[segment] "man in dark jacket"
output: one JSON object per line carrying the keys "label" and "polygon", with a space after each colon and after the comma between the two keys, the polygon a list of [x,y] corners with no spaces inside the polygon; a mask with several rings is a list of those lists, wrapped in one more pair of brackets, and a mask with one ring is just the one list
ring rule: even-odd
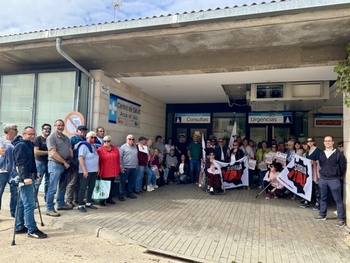
{"label": "man in dark jacket", "polygon": [[327,203],[328,189],[329,189],[336,203],[338,219],[336,226],[341,227],[345,225],[345,213],[344,206],[341,195],[341,188],[343,187],[341,183],[341,177],[345,174],[346,166],[346,161],[344,155],[337,150],[333,148],[334,142],[332,136],[326,136],[324,139],[325,150],[320,153],[318,160],[321,168],[320,171],[320,179],[318,184],[319,186],[321,199],[320,200],[320,207],[319,216],[314,219],[317,221],[322,220],[326,220],[327,212]]}
{"label": "man in dark jacket", "polygon": [[20,186],[20,194],[17,215],[15,224],[16,228],[16,233],[28,233],[28,237],[39,238],[45,238],[48,236],[37,228],[34,216],[35,203],[34,186],[34,181],[37,174],[36,165],[34,155],[34,146],[33,142],[35,137],[35,131],[33,127],[28,126],[24,128],[23,137],[13,141],[14,147],[13,153],[15,165],[18,171],[19,179],[21,183]]}

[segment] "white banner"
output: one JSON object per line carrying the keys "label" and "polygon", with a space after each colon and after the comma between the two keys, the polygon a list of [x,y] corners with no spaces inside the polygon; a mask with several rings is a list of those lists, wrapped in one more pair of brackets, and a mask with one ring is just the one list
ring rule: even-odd
{"label": "white banner", "polygon": [[294,159],[285,167],[277,178],[279,182],[285,186],[288,190],[301,197],[311,202],[312,184],[312,166],[310,160],[296,155]]}
{"label": "white banner", "polygon": [[[249,186],[249,174],[248,157],[246,156],[239,160],[234,163],[227,164],[227,165],[226,169],[222,170],[223,181],[223,185],[224,189],[234,188],[244,186]],[[220,163],[222,162],[217,162]]]}

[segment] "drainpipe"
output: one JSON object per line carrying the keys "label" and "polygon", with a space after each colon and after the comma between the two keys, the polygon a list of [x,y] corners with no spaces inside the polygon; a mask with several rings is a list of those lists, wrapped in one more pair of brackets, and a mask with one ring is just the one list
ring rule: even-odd
{"label": "drainpipe", "polygon": [[[77,62],[63,51],[61,48],[62,39],[60,38],[56,38],[56,49],[60,55],[61,55],[72,64],[77,68],[84,73],[89,77],[90,87],[90,96],[89,109],[88,114],[89,130],[92,130],[93,118],[93,110],[94,102],[93,104],[94,90],[94,79],[92,75]],[[75,109],[77,112],[78,103],[76,103],[76,109]]]}

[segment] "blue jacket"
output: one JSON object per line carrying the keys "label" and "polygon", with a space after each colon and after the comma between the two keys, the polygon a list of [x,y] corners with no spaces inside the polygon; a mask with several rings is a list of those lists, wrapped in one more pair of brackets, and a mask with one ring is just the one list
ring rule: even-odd
{"label": "blue jacket", "polygon": [[14,161],[21,181],[25,179],[33,179],[33,176],[36,176],[37,171],[36,166],[34,155],[34,143],[28,140],[24,140],[21,138],[17,140],[12,141],[15,146],[13,150]]}

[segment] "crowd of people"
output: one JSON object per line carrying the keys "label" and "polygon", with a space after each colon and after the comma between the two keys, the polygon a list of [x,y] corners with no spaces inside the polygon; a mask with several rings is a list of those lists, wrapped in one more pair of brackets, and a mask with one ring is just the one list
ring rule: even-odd
{"label": "crowd of people", "polygon": [[[338,215],[338,226],[345,225],[345,215],[341,197],[341,181],[345,171],[345,158],[342,153],[343,143],[338,143],[338,149],[333,148],[333,138],[328,135],[325,139],[325,151],[321,151],[315,144],[315,140],[310,137],[303,143],[291,136],[287,142],[265,141],[257,143],[247,138],[236,137],[230,146],[227,138],[216,138],[211,134],[205,142],[204,159],[201,136],[194,134],[189,144],[184,134],[180,134],[177,142],[170,137],[164,144],[162,136],[157,136],[154,141],[143,136],[139,137],[137,142],[132,134],[127,134],[124,144],[119,147],[112,145],[112,137],[105,134],[105,129],[100,126],[94,131],[88,131],[87,126],[77,126],[76,135],[70,138],[64,134],[65,125],[63,120],[59,119],[54,122],[53,131],[51,124],[45,123],[41,126],[41,134],[37,136],[33,127],[28,126],[23,130],[22,135],[18,135],[17,125],[13,124],[4,125],[4,136],[0,141],[0,209],[2,196],[6,183],[10,184],[10,216],[16,219],[16,233],[28,233],[28,237],[43,238],[48,236],[38,229],[34,217],[35,199],[39,184],[44,183],[44,199],[46,203],[46,216],[59,217],[61,210],[71,210],[75,205],[82,214],[99,208],[93,204],[92,194],[97,180],[108,180],[111,186],[107,198],[98,202],[99,206],[115,205],[114,197],[123,202],[128,198],[137,200],[137,195],[153,191],[170,183],[183,184],[198,184],[199,188],[203,182],[202,176],[204,172],[208,180],[209,192],[213,195],[215,191],[222,193],[223,189],[219,178],[221,171],[215,162],[234,163],[245,156],[256,161],[256,169],[249,169],[249,184],[246,188],[258,187],[266,191],[265,199],[284,197],[287,189],[276,179],[282,170],[297,154],[311,160],[313,168],[313,202],[302,200],[301,208],[306,208],[311,206],[320,213],[316,220],[325,220],[327,212],[327,197],[329,188],[336,202]],[[294,194],[293,200],[299,198]]]}

